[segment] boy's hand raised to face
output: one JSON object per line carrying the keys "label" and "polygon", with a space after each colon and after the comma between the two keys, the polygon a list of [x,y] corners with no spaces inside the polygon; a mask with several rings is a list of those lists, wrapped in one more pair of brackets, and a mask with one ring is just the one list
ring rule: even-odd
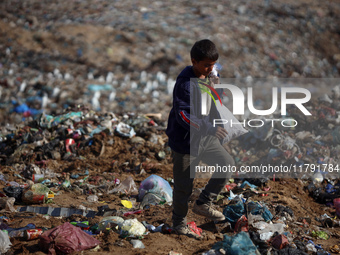
{"label": "boy's hand raised to face", "polygon": [[227,130],[219,126],[218,125],[216,131],[215,136],[220,140],[224,139],[228,133]]}
{"label": "boy's hand raised to face", "polygon": [[210,80],[212,86],[216,84],[219,84],[220,82],[220,78],[217,76],[212,76],[211,75]]}

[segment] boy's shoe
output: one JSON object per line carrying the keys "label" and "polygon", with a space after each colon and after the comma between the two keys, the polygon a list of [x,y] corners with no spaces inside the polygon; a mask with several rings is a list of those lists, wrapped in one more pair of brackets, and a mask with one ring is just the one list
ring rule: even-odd
{"label": "boy's shoe", "polygon": [[187,225],[181,225],[174,227],[172,231],[172,233],[174,233],[180,235],[185,235],[189,237],[194,238],[198,240],[202,240],[203,238],[204,237],[200,236],[192,231]]}
{"label": "boy's shoe", "polygon": [[196,214],[203,216],[204,216],[209,219],[215,221],[221,221],[225,220],[225,216],[220,212],[219,211],[212,208],[211,204],[207,204],[197,205],[197,204],[195,201],[192,212],[193,211]]}

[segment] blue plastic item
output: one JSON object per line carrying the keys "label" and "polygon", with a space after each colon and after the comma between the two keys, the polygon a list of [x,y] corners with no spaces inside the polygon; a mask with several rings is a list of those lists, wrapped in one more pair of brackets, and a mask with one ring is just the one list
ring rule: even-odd
{"label": "blue plastic item", "polygon": [[266,222],[271,220],[273,217],[273,216],[269,210],[266,206],[263,206],[257,202],[254,202],[252,201],[248,203],[246,207],[248,211],[248,213],[255,215],[257,215],[261,214],[261,215]]}
{"label": "blue plastic item", "polygon": [[141,182],[139,189],[139,193],[138,197],[140,201],[142,200],[144,196],[148,193],[153,193],[162,197],[166,200],[167,203],[172,202],[172,194],[173,192],[171,187],[168,181],[167,181],[161,177],[156,175],[150,175],[150,176]]}
{"label": "blue plastic item", "polygon": [[89,91],[93,92],[100,91],[109,91],[113,90],[113,86],[110,84],[103,84],[105,85],[97,84],[89,84],[91,85],[87,85],[89,86],[87,87]]}
{"label": "blue plastic item", "polygon": [[241,184],[240,188],[244,188],[247,184],[250,188],[255,189],[258,187],[255,185],[251,184],[247,181],[245,181]]}
{"label": "blue plastic item", "polygon": [[[227,205],[227,206],[228,207],[224,208],[223,213],[226,218],[227,221],[231,223],[233,227],[234,227],[233,225],[236,224],[237,220],[245,213],[245,210],[243,201],[239,200],[236,204]],[[236,199],[238,199],[237,197]]]}
{"label": "blue plastic item", "polygon": [[31,223],[29,225],[28,223],[25,227],[17,228],[6,228],[6,229],[8,232],[9,237],[19,237],[23,236],[23,234],[24,230],[31,229],[35,229],[35,224]]}
{"label": "blue plastic item", "polygon": [[255,246],[250,238],[248,233],[244,232],[241,232],[233,236],[224,235],[224,237],[223,241],[219,242],[216,243],[213,247],[214,250],[224,249],[228,255],[255,255],[257,250]]}
{"label": "blue plastic item", "polygon": [[332,185],[329,183],[327,184],[325,189],[327,193],[332,193],[336,191],[336,190],[333,185]]}
{"label": "blue plastic item", "polygon": [[14,112],[19,113],[23,113],[30,110],[31,109],[27,106],[29,105],[24,104],[20,104],[22,105],[16,106],[13,110]]}

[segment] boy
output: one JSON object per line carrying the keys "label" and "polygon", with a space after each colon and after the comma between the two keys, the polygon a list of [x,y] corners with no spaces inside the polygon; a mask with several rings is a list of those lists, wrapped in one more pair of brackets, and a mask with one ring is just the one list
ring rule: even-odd
{"label": "boy", "polygon": [[[169,138],[169,144],[173,153],[173,175],[174,179],[173,202],[173,212],[172,219],[174,232],[178,234],[198,238],[200,237],[190,230],[186,224],[186,217],[188,210],[188,200],[192,192],[193,184],[193,168],[198,165],[201,160],[209,165],[216,165],[223,166],[234,165],[234,160],[223,147],[220,142],[226,135],[227,131],[223,128],[219,126],[213,127],[213,119],[219,119],[220,117],[214,104],[203,99],[199,84],[198,79],[207,79],[211,72],[219,56],[215,44],[209,40],[206,39],[196,42],[190,51],[192,66],[187,66],[180,74],[177,78],[173,93],[173,107],[169,115],[168,124],[166,132]],[[193,212],[215,221],[223,221],[225,218],[222,213],[212,208],[212,201],[224,187],[227,181],[228,177],[226,173],[219,173],[215,172],[194,204]],[[201,113],[204,105],[205,113]]]}

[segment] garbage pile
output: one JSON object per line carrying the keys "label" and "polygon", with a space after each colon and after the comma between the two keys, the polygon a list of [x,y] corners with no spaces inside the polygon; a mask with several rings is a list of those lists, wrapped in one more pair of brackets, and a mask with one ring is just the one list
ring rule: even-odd
{"label": "garbage pile", "polygon": [[[260,1],[253,2],[243,1],[239,2],[227,1],[225,5],[218,3],[191,2],[181,5],[181,12],[171,3],[159,2],[127,3],[108,3],[104,1],[98,1],[94,4],[89,1],[70,3],[66,1],[55,2],[51,5],[46,3],[24,2],[17,0],[9,2],[5,1],[1,3],[2,17],[1,26],[5,27],[3,40],[4,50],[9,58],[8,62],[23,63],[17,67],[53,71],[60,63],[62,67],[69,66],[68,71],[75,78],[77,73],[91,70],[94,76],[100,76],[104,70],[124,75],[125,72],[160,71],[174,76],[178,73],[174,66],[182,66],[190,61],[187,49],[199,38],[209,37],[217,44],[224,59],[222,63],[224,71],[223,76],[228,77],[248,76],[265,77],[269,74],[284,77],[301,75],[309,77],[339,77],[339,51],[337,27],[339,10],[337,3],[329,2],[320,7],[316,1],[300,2]],[[14,40],[15,36],[20,36],[26,41],[18,43]],[[209,23],[210,27],[204,26],[205,22]],[[107,70],[112,66],[113,70]]]}
{"label": "garbage pile", "polygon": [[[119,115],[112,112],[102,113],[79,107],[57,115],[40,114],[19,124],[12,124],[2,127],[0,184],[2,188],[0,205],[3,213],[1,228],[5,234],[3,251],[30,249],[34,240],[45,251],[71,252],[88,249],[92,251],[112,251],[118,249],[121,253],[129,247],[149,249],[154,240],[165,237],[168,243],[177,242],[180,237],[172,233],[171,222],[172,184],[172,173],[171,154],[164,131],[165,123],[154,114],[127,114]],[[251,175],[239,175],[230,181],[214,203],[224,212],[227,221],[211,223],[207,227],[203,218],[189,213],[189,227],[204,239],[203,243],[208,243],[211,249],[204,254],[243,254],[242,251],[279,254],[292,253],[305,254],[309,252],[326,253],[336,249],[336,241],[338,237],[340,185],[336,167],[338,160],[337,126],[316,119],[313,125],[298,126],[302,130],[287,128],[280,130],[276,127],[252,130],[224,145],[237,162],[237,168],[255,165],[259,162],[275,165],[293,164],[298,167],[304,162],[319,164],[334,164],[333,171],[313,171],[303,176],[260,175],[253,179]],[[310,109],[325,114],[325,118],[336,120],[339,109],[333,104],[327,104],[320,99],[317,103],[312,102]],[[193,195],[197,196],[205,183],[205,179],[197,179]],[[63,238],[72,232],[76,239],[65,242]],[[308,214],[301,210],[306,202],[309,207]],[[326,138],[319,133],[323,129],[328,130],[323,132],[331,135]],[[291,111],[288,116],[298,118],[297,112]],[[52,219],[54,223],[46,226],[46,222]],[[185,248],[177,244],[178,252]],[[334,93],[329,98],[336,101]],[[79,247],[79,240],[84,240]],[[37,220],[31,219],[34,214]]]}
{"label": "garbage pile", "polygon": [[[108,3],[104,1],[96,1],[94,10],[88,11],[92,4],[88,1],[72,3],[63,0],[52,4],[16,1],[4,1],[0,3],[1,18],[0,27],[3,35],[0,40],[0,59],[1,109],[10,109],[12,103],[28,115],[47,109],[49,114],[57,113],[71,105],[88,104],[95,110],[122,112],[137,110],[144,113],[160,110],[166,115],[171,104],[171,93],[175,78],[183,67],[190,63],[189,49],[198,38],[208,38],[215,42],[220,52],[221,77],[235,78],[246,77],[305,77],[324,78],[339,77],[339,36],[336,25],[339,11],[336,3],[330,2],[321,7],[315,0],[307,3],[268,1],[237,2],[229,1],[224,5],[217,3],[190,2],[182,5],[180,15],[173,16],[167,14],[180,12],[170,3]],[[204,26],[205,22],[209,22],[210,26]],[[10,88],[12,93],[6,92]]]}
{"label": "garbage pile", "polygon": [[[340,60],[338,24],[339,10],[337,3],[310,1],[281,2],[277,1],[229,1],[225,4],[196,1],[181,3],[180,9],[171,2],[45,1],[24,1],[14,0],[0,2],[0,95],[0,253],[45,253],[98,252],[112,254],[199,254],[317,254],[340,253],[339,245],[340,189],[338,168],[340,144],[339,134],[340,86],[324,87],[326,94],[311,100],[306,107],[314,114],[308,119],[296,108],[288,108],[286,116],[299,122],[295,128],[268,125],[254,129],[223,146],[234,157],[237,168],[262,165],[291,166],[296,170],[288,176],[279,173],[262,175],[240,174],[231,179],[214,203],[226,216],[226,222],[209,222],[188,210],[189,228],[203,239],[195,240],[174,234],[171,227],[172,179],[171,149],[167,146],[166,120],[171,107],[174,79],[182,68],[190,63],[189,49],[198,38],[208,38],[214,41],[220,51],[221,77],[244,78],[251,81],[255,77],[299,77],[328,78],[339,77]],[[205,179],[197,178],[189,209],[206,183]],[[263,106],[266,99],[256,100],[257,106]]]}
{"label": "garbage pile", "polygon": [[[264,203],[255,200],[259,193],[264,194],[263,191],[268,191],[269,186],[260,188],[245,181],[241,184],[229,186],[231,196],[228,199],[228,203],[224,208],[223,213],[226,218],[226,224],[221,226],[222,232],[225,232],[223,240],[218,242],[213,245],[212,249],[204,253],[205,255],[222,254],[269,254],[328,254],[338,249],[336,244],[325,249],[325,245],[319,244],[320,240],[327,240],[332,236],[338,236],[337,231],[334,231],[334,227],[340,227],[339,222],[336,215],[332,218],[326,214],[316,219],[319,226],[311,224],[312,220],[310,216],[302,217],[298,217],[290,207],[280,204],[276,205],[272,202],[268,201]],[[239,194],[236,196],[232,191]],[[261,183],[265,185],[269,183]],[[247,190],[251,192],[251,196]]]}

